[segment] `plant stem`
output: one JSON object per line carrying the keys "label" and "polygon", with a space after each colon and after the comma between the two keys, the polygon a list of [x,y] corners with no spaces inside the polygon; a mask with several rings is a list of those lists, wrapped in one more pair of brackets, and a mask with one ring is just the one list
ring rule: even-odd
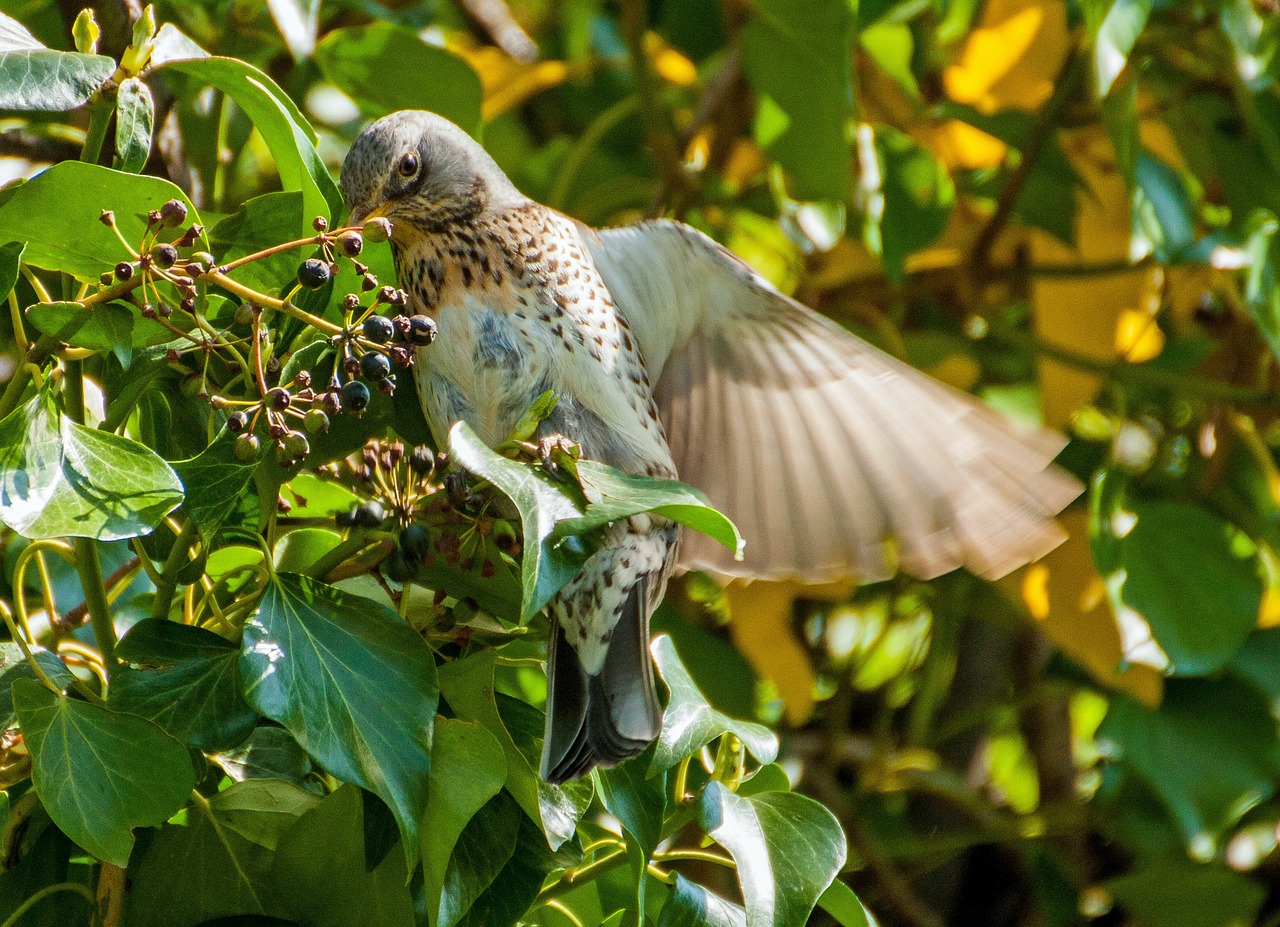
{"label": "plant stem", "polygon": [[578,885],[591,880],[612,869],[625,864],[627,855],[625,850],[619,849],[592,862],[566,871],[557,881],[543,889],[536,898],[534,907],[541,906],[554,899],[566,894]]}
{"label": "plant stem", "polygon": [[15,927],[30,910],[41,901],[50,896],[62,892],[72,892],[80,894],[87,900],[91,910],[96,909],[97,899],[91,890],[86,886],[80,883],[67,881],[46,886],[29,897],[2,923],[0,927]]}
{"label": "plant stem", "polygon": [[330,336],[342,334],[342,328],[303,310],[284,300],[269,297],[232,279],[216,270],[211,270],[202,275],[200,279],[205,280],[254,303],[283,312]]}
{"label": "plant stem", "polygon": [[101,564],[96,541],[89,538],[76,538],[74,542],[77,569],[82,583],[86,605],[108,677],[115,665],[114,651],[117,639],[106,595]]}
{"label": "plant stem", "polygon": [[189,519],[177,535],[160,573],[160,581],[156,583],[156,589],[151,614],[152,618],[167,618],[177,586],[177,574],[183,566],[185,555],[197,530],[193,520]]}
{"label": "plant stem", "polygon": [[19,645],[28,664],[37,678],[53,692],[60,695],[62,690],[54,684],[37,661],[23,634],[19,632],[13,618],[12,613],[7,604],[0,600],[0,615],[7,627],[13,640]]}
{"label": "plant stem", "polygon": [[242,257],[225,264],[221,264],[215,269],[218,273],[223,274],[249,263],[266,258],[285,251],[310,245],[318,246],[323,242],[325,235],[318,234],[313,236],[276,245]]}
{"label": "plant stem", "polygon": [[377,541],[360,532],[345,539],[336,546],[316,560],[306,572],[308,576],[323,580],[325,576],[335,568]]}

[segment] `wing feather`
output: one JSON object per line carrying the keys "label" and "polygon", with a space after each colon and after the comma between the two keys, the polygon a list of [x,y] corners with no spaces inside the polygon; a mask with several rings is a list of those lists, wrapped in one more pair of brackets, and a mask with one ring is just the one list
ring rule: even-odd
{"label": "wing feather", "polygon": [[691,228],[667,221],[600,232],[582,231],[584,240],[649,369],[666,435],[681,479],[698,487],[737,524],[747,540],[745,560],[735,563],[728,552],[700,534],[684,538],[680,567],[707,570],[722,576],[824,582],[853,576],[864,581],[888,577],[898,567],[925,578],[963,566],[984,577],[997,577],[1048,552],[1065,537],[1053,517],[1081,492],[1080,483],[1051,463],[1065,441],[1047,429],[1020,431],[989,407],[892,358],[776,290],[734,255]]}

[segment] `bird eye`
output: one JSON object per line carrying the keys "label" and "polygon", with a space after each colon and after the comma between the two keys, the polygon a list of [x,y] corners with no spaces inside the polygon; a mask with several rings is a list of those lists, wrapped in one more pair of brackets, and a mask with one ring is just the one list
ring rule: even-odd
{"label": "bird eye", "polygon": [[407,178],[412,177],[418,172],[419,166],[419,161],[416,154],[410,152],[403,155],[398,164],[398,171],[401,176]]}

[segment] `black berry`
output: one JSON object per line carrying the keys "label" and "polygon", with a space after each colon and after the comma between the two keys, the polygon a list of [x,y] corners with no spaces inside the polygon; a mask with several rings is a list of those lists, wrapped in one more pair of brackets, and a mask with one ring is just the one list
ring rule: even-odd
{"label": "black berry", "polygon": [[364,240],[359,232],[352,231],[348,231],[340,234],[336,240],[343,254],[350,258],[354,258],[360,254],[363,248]]}
{"label": "black berry", "polygon": [[134,271],[133,263],[127,262],[119,262],[115,268],[115,277],[122,282],[127,281],[132,278]]}
{"label": "black berry", "polygon": [[177,227],[187,220],[188,209],[184,201],[173,199],[164,203],[160,210],[160,216],[161,224],[166,227]]}
{"label": "black berry", "polygon": [[355,523],[357,527],[374,528],[380,526],[385,518],[385,511],[382,505],[376,501],[369,501],[356,508],[353,514]]}
{"label": "black berry", "polygon": [[376,344],[385,344],[391,341],[395,334],[395,327],[389,318],[382,316],[374,315],[366,319],[363,324],[363,336]]}
{"label": "black berry", "polygon": [[329,265],[324,261],[312,258],[305,261],[300,265],[297,274],[298,281],[305,289],[316,290],[326,285],[331,280],[331,273]]}
{"label": "black berry", "polygon": [[409,318],[409,325],[407,335],[409,341],[417,345],[430,345],[436,338],[436,325],[430,317],[422,315],[415,315]]}
{"label": "black berry", "polygon": [[367,408],[370,397],[370,392],[367,386],[362,382],[353,380],[343,386],[341,392],[341,403],[343,408],[354,413],[361,413]]}
{"label": "black berry", "polygon": [[384,562],[383,567],[386,577],[393,582],[406,583],[412,576],[412,570],[406,557],[402,551],[396,549]]}
{"label": "black berry", "polygon": [[286,389],[280,387],[276,387],[267,391],[265,398],[268,405],[279,412],[289,408],[292,398],[290,394]]}
{"label": "black berry", "polygon": [[361,358],[361,373],[366,380],[379,381],[389,376],[391,369],[391,362],[387,356],[377,352],[368,352]]}
{"label": "black berry", "polygon": [[411,524],[402,531],[400,537],[400,547],[412,560],[420,561],[427,555],[429,544],[428,532],[421,525]]}
{"label": "black berry", "polygon": [[234,433],[238,433],[242,432],[248,427],[249,421],[248,415],[242,411],[237,411],[232,413],[228,416],[227,425],[228,429]]}

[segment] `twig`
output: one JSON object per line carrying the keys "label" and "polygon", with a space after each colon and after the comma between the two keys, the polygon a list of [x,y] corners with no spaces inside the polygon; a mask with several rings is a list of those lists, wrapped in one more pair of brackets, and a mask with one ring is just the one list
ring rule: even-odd
{"label": "twig", "polygon": [[538,59],[539,53],[538,47],[512,14],[505,0],[460,0],[461,5],[468,15],[482,27],[496,45],[518,62],[530,63]]}

